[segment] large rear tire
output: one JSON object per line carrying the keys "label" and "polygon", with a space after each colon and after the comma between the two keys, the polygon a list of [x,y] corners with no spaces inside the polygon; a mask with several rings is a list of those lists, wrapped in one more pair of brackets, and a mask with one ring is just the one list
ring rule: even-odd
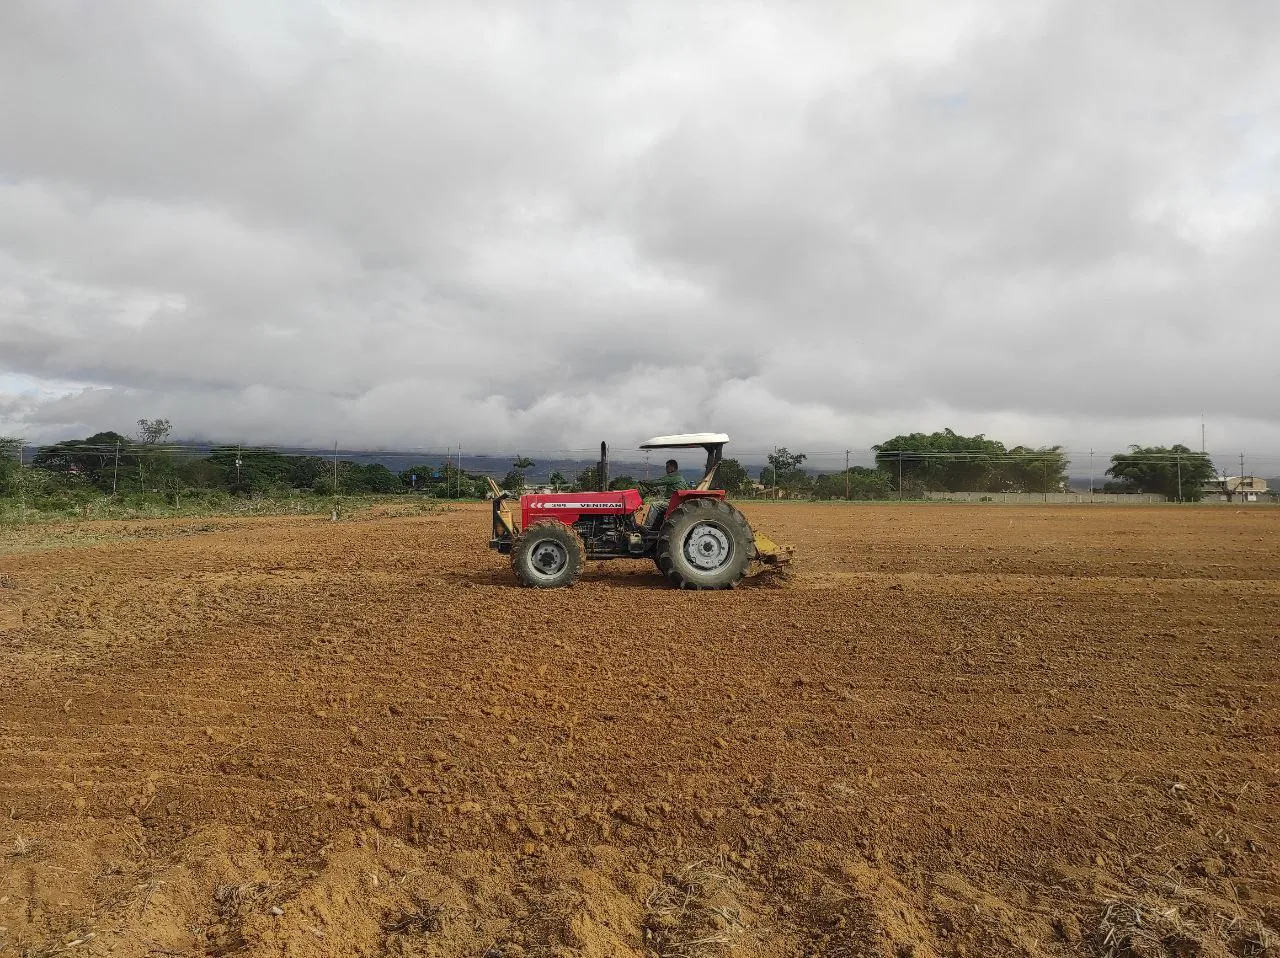
{"label": "large rear tire", "polygon": [[544,588],[570,587],[578,580],[585,563],[585,547],[581,538],[574,529],[556,520],[540,520],[521,532],[511,551],[511,565],[520,584],[527,587]]}
{"label": "large rear tire", "polygon": [[745,517],[733,507],[719,499],[708,497],[690,498],[671,513],[662,527],[656,547],[656,561],[660,570],[669,581],[682,589],[732,589],[745,575],[753,554],[753,536]]}

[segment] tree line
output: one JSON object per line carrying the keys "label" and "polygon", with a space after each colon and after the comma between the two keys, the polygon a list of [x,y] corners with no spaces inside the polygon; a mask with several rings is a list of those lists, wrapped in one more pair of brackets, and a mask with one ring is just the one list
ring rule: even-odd
{"label": "tree line", "polygon": [[[1066,490],[1069,460],[1061,446],[1028,447],[1020,445],[1011,447],[983,435],[963,436],[947,428],[940,432],[903,434],[874,446],[877,467],[895,475],[897,488],[917,496],[925,491],[1047,493]],[[1177,444],[1170,447],[1131,445],[1128,452],[1114,454],[1104,472],[1103,493],[1149,493],[1183,501],[1200,501],[1219,477],[1209,456]],[[1228,493],[1225,483],[1217,483]]]}
{"label": "tree line", "polygon": [[[380,463],[363,463],[312,455],[292,455],[259,447],[215,446],[199,456],[168,444],[172,426],[166,419],[141,419],[133,437],[109,431],[40,448],[29,464],[43,482],[71,490],[111,494],[147,492],[178,496],[186,490],[216,490],[234,495],[253,496],[305,492],[325,495],[419,493],[450,499],[484,498],[488,490],[486,476],[462,470],[455,460],[419,463],[397,472]],[[756,480],[736,458],[721,461],[715,485],[734,496],[766,493],[799,498],[868,500],[919,497],[929,491],[1052,493],[1066,489],[1069,459],[1061,446],[1010,446],[982,435],[965,436],[946,428],[939,432],[902,434],[873,445],[876,466],[817,473],[805,468],[808,455],[779,448],[769,455]],[[1174,499],[1197,501],[1218,477],[1207,455],[1182,447],[1135,446],[1111,457],[1103,491],[1156,493]],[[0,494],[14,494],[21,442],[0,437]],[[545,485],[556,491],[598,490],[599,478],[594,464],[571,478],[553,472]],[[519,455],[498,484],[516,494],[527,488],[527,476],[535,461]],[[645,480],[621,474],[609,482],[611,489],[645,488]]]}

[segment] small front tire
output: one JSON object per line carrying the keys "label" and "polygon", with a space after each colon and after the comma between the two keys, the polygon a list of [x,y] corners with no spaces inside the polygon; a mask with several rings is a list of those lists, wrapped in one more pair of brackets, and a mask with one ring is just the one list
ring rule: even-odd
{"label": "small front tire", "polygon": [[511,564],[517,579],[522,586],[538,588],[560,588],[574,585],[583,570],[585,562],[585,547],[579,534],[570,527],[556,520],[543,520],[532,524],[520,534],[511,551]]}

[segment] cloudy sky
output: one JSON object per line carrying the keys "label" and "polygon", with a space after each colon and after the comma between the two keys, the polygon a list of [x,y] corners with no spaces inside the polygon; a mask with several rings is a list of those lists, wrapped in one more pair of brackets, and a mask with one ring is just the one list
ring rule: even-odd
{"label": "cloudy sky", "polygon": [[0,5],[0,431],[42,442],[167,416],[178,436],[243,441],[502,451],[588,448],[604,437],[623,448],[657,431],[727,430],[741,453],[780,444],[824,454],[944,425],[1020,443],[1111,449],[1134,443],[1199,445],[1203,409],[1210,451],[1280,456],[1280,56],[1280,5],[1272,2],[993,0],[882,3],[652,0],[560,2],[223,2],[8,0]]}

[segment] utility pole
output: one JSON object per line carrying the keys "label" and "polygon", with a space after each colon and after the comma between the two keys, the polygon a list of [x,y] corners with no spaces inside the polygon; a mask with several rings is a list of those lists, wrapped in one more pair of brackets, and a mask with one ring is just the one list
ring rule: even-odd
{"label": "utility pole", "polygon": [[336,440],[334,444],[333,463],[333,477],[334,495],[337,496],[338,492],[338,444]]}
{"label": "utility pole", "polygon": [[850,455],[850,450],[846,450],[845,455],[846,460],[845,467],[845,498],[847,502],[850,498],[850,474],[849,476],[850,463],[849,459]]}
{"label": "utility pole", "polygon": [[1178,502],[1182,502],[1182,481],[1181,458],[1181,453],[1177,453],[1177,478]]}
{"label": "utility pole", "polygon": [[241,448],[241,444],[238,444],[235,462],[236,470],[236,482],[238,488],[240,484],[242,460]]}
{"label": "utility pole", "polygon": [[118,439],[115,444],[115,458],[113,474],[113,496],[117,493],[120,449],[120,444]]}
{"label": "utility pole", "polygon": [[903,454],[902,450],[898,450],[898,499],[902,501],[903,495],[903,484],[902,471],[903,467],[902,463],[903,459]]}
{"label": "utility pole", "polygon": [[460,498],[461,490],[461,446],[459,443],[457,450],[456,481],[456,487],[457,497]]}
{"label": "utility pole", "polygon": [[1091,448],[1089,452],[1090,460],[1090,475],[1089,484],[1090,502],[1093,501],[1094,475],[1094,450]]}
{"label": "utility pole", "polygon": [[1238,489],[1243,499],[1244,491],[1244,454],[1240,453],[1239,457],[1240,467]]}
{"label": "utility pole", "polygon": [[1047,458],[1043,460],[1043,472],[1044,494],[1044,501],[1047,503],[1049,489],[1048,474],[1048,467],[1049,461]]}
{"label": "utility pole", "polygon": [[1206,449],[1205,442],[1205,422],[1204,413],[1202,409],[1201,420],[1201,431],[1202,435],[1201,450],[1201,454],[1204,454]]}
{"label": "utility pole", "polygon": [[24,440],[20,438],[18,441],[18,469],[17,480],[19,493],[20,507],[20,523],[25,525],[26,517],[25,501],[26,481],[23,473],[24,465]]}

